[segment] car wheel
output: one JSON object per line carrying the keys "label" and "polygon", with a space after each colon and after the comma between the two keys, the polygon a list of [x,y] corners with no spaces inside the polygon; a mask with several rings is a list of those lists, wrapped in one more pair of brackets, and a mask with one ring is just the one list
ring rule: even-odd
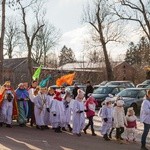
{"label": "car wheel", "polygon": [[133,108],[135,112],[136,115],[138,112],[137,104],[133,104],[129,107],[133,107]]}

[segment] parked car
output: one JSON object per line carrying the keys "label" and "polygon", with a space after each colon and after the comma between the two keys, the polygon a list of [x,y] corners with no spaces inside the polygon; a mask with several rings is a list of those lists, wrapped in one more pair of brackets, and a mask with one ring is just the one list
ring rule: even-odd
{"label": "parked car", "polygon": [[150,80],[146,80],[140,84],[139,83],[136,87],[140,88],[144,88],[148,86],[149,84],[150,86]]}
{"label": "parked car", "polygon": [[105,86],[108,82],[109,81],[104,81],[100,83],[101,84],[95,85],[93,86],[94,90],[100,87],[101,86]]}
{"label": "parked car", "polygon": [[115,85],[122,86],[128,88],[132,88],[136,86],[130,81],[111,81],[107,83],[106,86],[111,85]]}
{"label": "parked car", "polygon": [[101,86],[95,90],[94,91],[92,95],[96,100],[98,103],[98,107],[101,107],[102,102],[106,99],[105,98],[109,96],[109,94],[113,95],[114,96],[115,95],[124,89],[126,88],[124,87],[114,85],[110,85],[108,86]]}
{"label": "parked car", "polygon": [[[65,89],[71,92],[71,95],[74,88],[74,86],[67,86]],[[79,88],[80,89],[84,91],[84,93],[86,89],[86,85],[77,85]]]}
{"label": "parked car", "polygon": [[125,103],[124,107],[125,109],[126,112],[129,107],[133,107],[134,110],[137,114],[139,109],[140,109],[143,99],[146,94],[146,89],[144,88],[128,88],[123,90],[115,96],[118,97],[118,96],[123,98],[123,100]]}

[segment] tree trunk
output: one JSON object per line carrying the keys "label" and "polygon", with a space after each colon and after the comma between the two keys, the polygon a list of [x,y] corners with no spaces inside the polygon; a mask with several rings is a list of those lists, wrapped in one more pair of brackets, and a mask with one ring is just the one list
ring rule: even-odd
{"label": "tree trunk", "polygon": [[1,30],[0,45],[0,84],[2,84],[3,80],[3,44],[4,40],[5,28],[5,8],[6,0],[3,0],[2,3],[2,15],[1,26]]}
{"label": "tree trunk", "polygon": [[31,52],[31,48],[32,48],[29,44],[28,49],[28,68],[30,79],[30,81],[32,81],[33,69],[32,63]]}

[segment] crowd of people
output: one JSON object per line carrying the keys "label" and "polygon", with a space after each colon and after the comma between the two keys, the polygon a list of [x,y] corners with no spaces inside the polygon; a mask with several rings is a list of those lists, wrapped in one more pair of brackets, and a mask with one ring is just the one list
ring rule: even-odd
{"label": "crowd of people", "polygon": [[[71,132],[76,135],[80,137],[82,131],[87,135],[87,130],[91,125],[91,130],[92,136],[96,136],[94,129],[94,123],[93,118],[95,115],[95,111],[97,103],[92,95],[93,89],[89,81],[88,80],[86,90],[85,92],[78,88],[76,83],[72,93],[64,88],[57,90],[50,87],[39,87],[37,81],[33,81],[29,88],[26,87],[24,83],[20,83],[15,91],[11,86],[10,81],[6,81],[0,90],[0,127],[5,126],[12,129],[12,120],[16,119],[20,127],[24,127],[28,122],[32,126],[36,126],[37,129],[42,130],[49,129],[50,127],[57,133],[61,133],[62,131],[66,131]],[[112,133],[115,128],[116,130],[115,138],[119,141],[125,140],[128,142],[132,141],[135,142],[136,138],[137,118],[134,111],[132,107],[128,108],[126,115],[123,107],[124,105],[124,100],[119,96],[113,105],[111,97],[107,97],[99,111],[98,116],[102,119],[101,133],[103,136],[104,140],[108,141],[112,139]],[[146,147],[146,140],[150,127],[150,90],[148,90],[144,100],[141,107],[141,112],[140,116],[142,121],[144,125],[144,129],[141,140],[141,150],[148,150]],[[88,124],[85,126],[85,115],[88,120]],[[122,137],[122,134],[125,132],[126,137]]]}

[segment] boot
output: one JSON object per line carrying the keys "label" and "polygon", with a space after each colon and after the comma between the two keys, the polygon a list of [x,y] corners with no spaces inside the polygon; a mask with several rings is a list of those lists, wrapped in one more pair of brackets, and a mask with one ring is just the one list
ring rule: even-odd
{"label": "boot", "polygon": [[110,141],[110,140],[107,135],[106,133],[103,137],[105,139],[103,140],[109,141]]}
{"label": "boot", "polygon": [[70,125],[68,124],[69,131],[72,132],[72,129]]}
{"label": "boot", "polygon": [[109,138],[112,139],[112,133],[114,129],[115,128],[112,128],[109,134]]}
{"label": "boot", "polygon": [[4,126],[3,125],[3,122],[0,122],[0,127]]}
{"label": "boot", "polygon": [[91,129],[92,133],[92,136],[97,136],[97,133],[96,135],[94,129]]}
{"label": "boot", "polygon": [[7,129],[8,128],[12,128],[12,125],[10,124],[6,124]]}
{"label": "boot", "polygon": [[87,134],[86,129],[85,127],[83,130],[85,134]]}
{"label": "boot", "polygon": [[62,131],[67,131],[64,126],[63,128],[62,126]]}

